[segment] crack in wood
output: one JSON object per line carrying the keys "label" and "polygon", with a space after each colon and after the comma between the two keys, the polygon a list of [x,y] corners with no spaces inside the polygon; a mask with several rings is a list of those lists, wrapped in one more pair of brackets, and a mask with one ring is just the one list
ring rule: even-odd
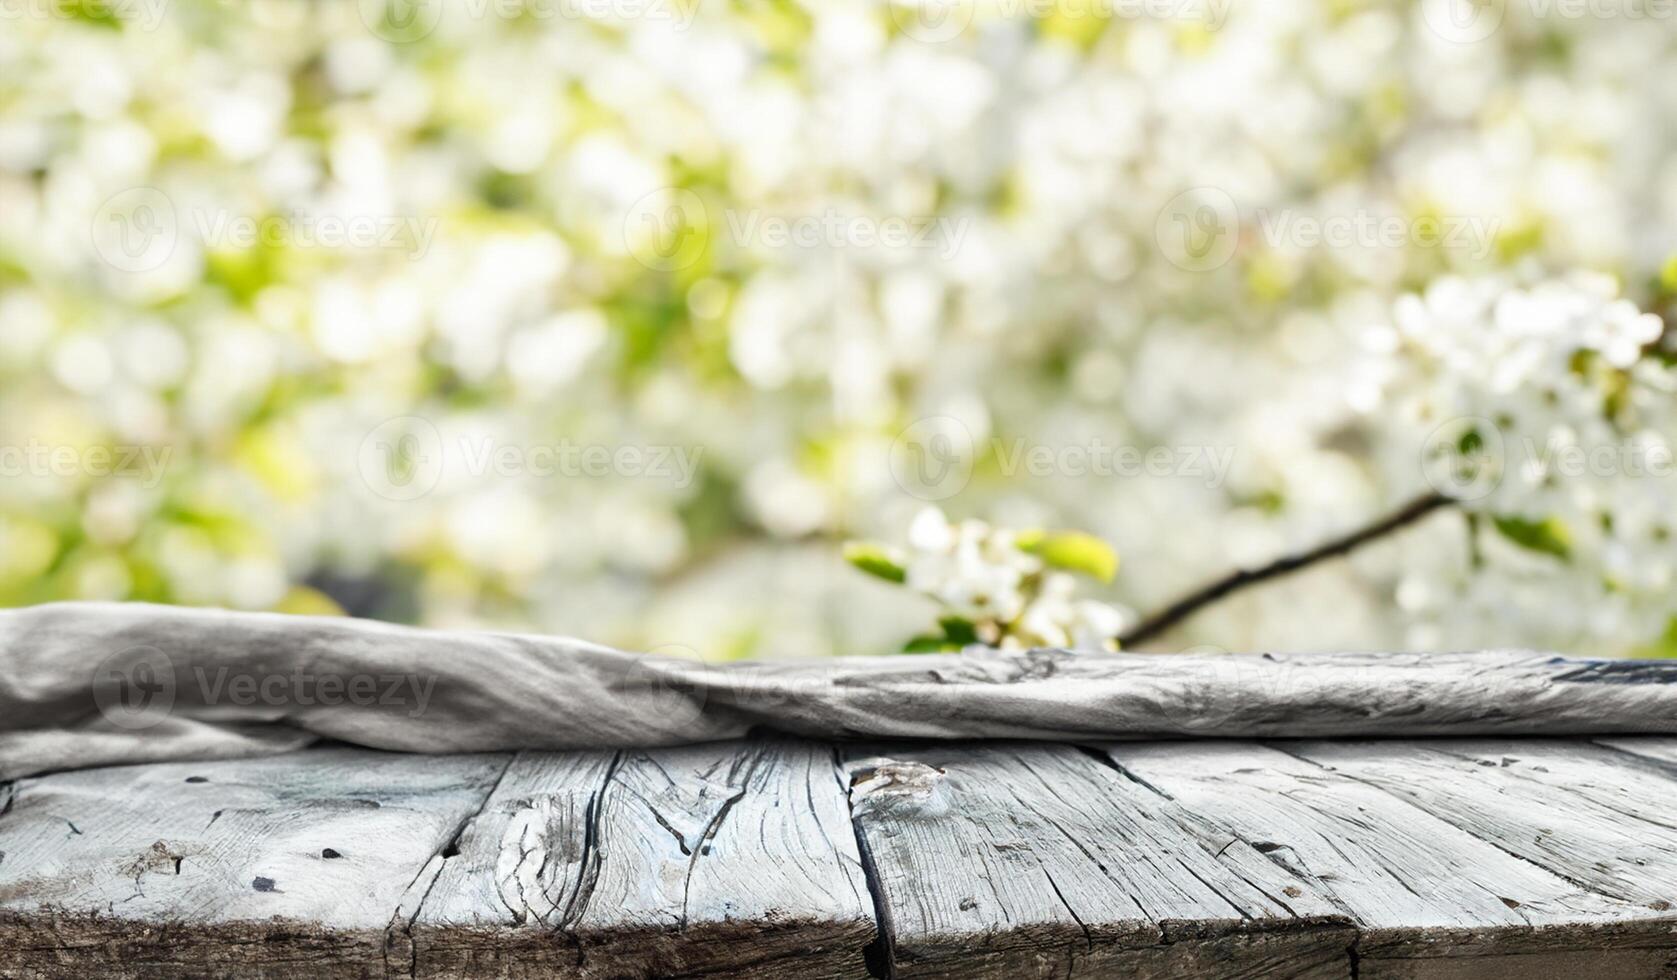
{"label": "crack in wood", "polygon": [[453,830],[438,846],[427,861],[423,862],[404,892],[404,896],[430,871],[430,878],[414,904],[412,914],[403,917],[401,903],[392,913],[390,924],[386,929],[383,950],[383,957],[387,970],[391,967],[392,944],[398,932],[407,952],[403,973],[411,978],[417,975],[417,953],[412,942],[411,929],[449,856],[447,851],[457,848],[460,838],[480,815],[517,758],[516,752],[506,756],[494,780],[489,783],[474,809],[457,823]]}
{"label": "crack in wood", "polygon": [[1113,770],[1128,780],[1167,800],[1173,799],[1169,793],[1152,784],[1124,766],[1105,752],[1094,746],[1077,744],[1076,748],[1095,761]]}
{"label": "crack in wood", "polygon": [[856,814],[852,783],[846,776],[841,751],[838,745],[831,745],[832,772],[836,783],[845,800],[858,852],[860,868],[870,897],[875,925],[875,939],[861,950],[864,965],[869,975],[882,980],[896,980],[896,955],[891,914],[865,832]]}
{"label": "crack in wood", "polygon": [[1086,949],[1093,950],[1093,935],[1088,925],[1066,898],[1062,890],[1047,867],[1039,862],[1039,866],[1051,889],[1082,932],[1084,937]]}
{"label": "crack in wood", "polygon": [[[145,766],[39,777],[24,791],[0,785],[0,926],[0,960],[53,976],[112,963],[136,979],[282,963],[330,976],[534,975],[849,978],[1232,975],[1282,977],[1586,975],[1614,980],[1670,974],[1677,951],[1673,858],[1662,822],[1629,821],[1619,810],[1654,804],[1676,783],[1677,739],[1625,740],[1632,750],[1568,740],[1339,743],[1123,743],[1110,764],[1068,745],[912,745],[865,757],[839,745],[778,739],[623,753],[541,753],[475,758],[439,776],[445,761],[334,748],[267,760],[284,779],[204,769],[209,784],[164,822],[159,806],[192,769]],[[325,914],[382,876],[370,929]],[[1575,847],[1582,820],[1594,820],[1607,845]],[[179,895],[191,895],[191,918],[157,918]],[[891,792],[888,774],[925,779],[924,790]],[[221,794],[225,816],[204,821],[202,793]],[[44,858],[72,869],[49,881],[29,873]],[[1554,818],[1530,804],[1556,782]],[[419,828],[408,844],[377,834]],[[306,759],[338,760],[326,778]],[[206,901],[225,877],[225,902]],[[268,913],[316,909],[294,920]]]}
{"label": "crack in wood", "polygon": [[[496,896],[508,911],[513,925],[523,925],[532,913],[544,925],[548,924],[545,912],[532,910],[529,899],[524,889],[522,872],[532,854],[538,850],[537,845],[525,846],[533,833],[539,837],[543,832],[529,825],[520,828],[518,843],[518,860],[506,875],[498,878]],[[507,900],[506,891],[509,885],[516,892],[517,904]],[[543,847],[543,867],[546,863],[546,851]]]}
{"label": "crack in wood", "polygon": [[[690,858],[683,886],[683,897],[679,929],[685,932],[688,922],[688,911],[693,875],[697,868],[700,860],[709,853],[709,842],[713,839],[731,810],[746,795],[746,789],[742,786],[736,793],[725,799],[714,816],[702,831],[690,852],[683,850]],[[748,768],[744,782],[749,782],[750,771]]]}
{"label": "crack in wood", "polygon": [[650,801],[644,801],[647,808],[656,823],[671,835],[676,842],[683,855],[690,855],[693,851],[688,845],[684,836],[678,829],[674,827]]}
{"label": "crack in wood", "polygon": [[608,765],[598,790],[590,795],[584,813],[585,832],[580,863],[581,872],[575,888],[571,893],[554,928],[563,931],[579,920],[594,892],[599,880],[601,857],[600,843],[601,839],[600,817],[605,799],[617,777],[624,759],[623,752],[614,754]]}

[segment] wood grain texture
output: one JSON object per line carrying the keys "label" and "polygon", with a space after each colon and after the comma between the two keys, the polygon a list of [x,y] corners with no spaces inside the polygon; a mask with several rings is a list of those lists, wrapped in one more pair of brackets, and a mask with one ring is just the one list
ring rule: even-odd
{"label": "wood grain texture", "polygon": [[439,873],[410,925],[418,975],[603,976],[866,976],[862,950],[875,940],[873,910],[831,750],[815,743],[770,740],[624,753],[522,753]]}
{"label": "wood grain texture", "polygon": [[853,813],[889,929],[891,967],[901,977],[1127,976],[1338,977],[1347,975],[1347,950],[1355,934],[1313,884],[1286,871],[1252,848],[1077,748],[1039,743],[961,746],[917,745],[844,753],[852,784]]}
{"label": "wood grain texture", "polygon": [[1303,743],[1288,748],[1302,758],[1389,792],[1506,852],[1598,894],[1665,913],[1677,905],[1677,817],[1670,808],[1677,795],[1677,778],[1624,754],[1579,740],[1449,740],[1403,742]]}
{"label": "wood grain texture", "polygon": [[[1670,912],[1598,894],[1500,848],[1379,787],[1268,746],[1244,742],[1181,742],[1110,745],[1106,751],[1127,771],[1316,885],[1362,927],[1357,949],[1360,977],[1428,977],[1529,976],[1531,971],[1568,976],[1588,961],[1595,977],[1654,977],[1674,955],[1676,921]],[[1513,752],[1521,743],[1504,741]]]}
{"label": "wood grain texture", "polygon": [[126,977],[224,976],[227,972],[279,976],[302,970],[331,977],[383,972],[385,926],[404,888],[487,794],[499,760],[490,756],[419,757],[329,748],[251,761],[168,764],[63,773],[16,783],[0,828],[0,973],[21,976],[86,974]]}
{"label": "wood grain texture", "polygon": [[0,977],[394,976],[615,977],[1282,977],[1425,980],[1567,977],[1616,980],[1677,977],[1677,818],[1677,740],[1657,738],[1372,741],[1117,743],[1089,749],[1045,742],[842,746],[776,737],[669,749],[436,757],[326,746],[250,762],[161,764],[59,773],[0,785]]}

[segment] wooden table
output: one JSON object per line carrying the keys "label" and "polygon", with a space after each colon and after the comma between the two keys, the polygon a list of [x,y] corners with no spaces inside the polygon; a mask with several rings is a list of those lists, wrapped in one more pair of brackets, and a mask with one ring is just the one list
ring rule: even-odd
{"label": "wooden table", "polygon": [[332,746],[254,761],[142,766],[50,774],[0,788],[0,976],[405,976],[1108,977],[1673,977],[1677,964],[1677,738],[1112,743],[1108,745],[961,743],[867,746],[773,739],[650,751],[418,757]]}

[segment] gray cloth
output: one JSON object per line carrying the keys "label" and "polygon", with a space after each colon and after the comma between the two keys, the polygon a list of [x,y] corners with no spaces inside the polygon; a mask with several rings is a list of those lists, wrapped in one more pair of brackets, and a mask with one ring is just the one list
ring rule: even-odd
{"label": "gray cloth", "polygon": [[324,737],[381,749],[422,752],[658,746],[736,737],[756,728],[836,738],[1020,738],[1088,741],[1196,736],[1265,737],[1677,733],[1677,662],[1570,659],[1533,652],[1184,655],[972,652],[717,665],[625,653],[566,638],[425,630],[365,621],[124,604],[66,603],[0,612],[0,780],[55,769],[153,761],[240,757],[290,750]]}

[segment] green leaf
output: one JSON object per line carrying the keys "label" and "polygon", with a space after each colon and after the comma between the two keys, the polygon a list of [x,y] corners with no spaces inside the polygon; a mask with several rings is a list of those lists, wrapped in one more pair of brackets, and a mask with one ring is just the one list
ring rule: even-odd
{"label": "green leaf", "polygon": [[975,624],[963,617],[955,616],[946,616],[939,619],[939,623],[944,631],[944,640],[959,646],[963,646],[980,642],[976,632]]}
{"label": "green leaf", "polygon": [[1492,520],[1497,531],[1514,544],[1531,551],[1550,555],[1566,561],[1570,556],[1570,539],[1564,524],[1551,517],[1538,521],[1509,516],[1495,516]]}
{"label": "green leaf", "polygon": [[922,653],[953,652],[961,650],[961,644],[954,643],[941,636],[933,635],[922,635],[911,639],[903,648],[903,653]]}
{"label": "green leaf", "polygon": [[906,569],[894,559],[884,547],[876,544],[861,542],[849,542],[844,546],[843,553],[844,559],[857,568],[867,573],[891,582],[900,583],[906,581]]}
{"label": "green leaf", "polygon": [[1118,555],[1106,541],[1087,533],[1070,531],[1053,532],[1027,531],[1016,536],[1016,543],[1021,550],[1039,557],[1050,567],[1088,575],[1104,583],[1110,583],[1115,577],[1119,563]]}

